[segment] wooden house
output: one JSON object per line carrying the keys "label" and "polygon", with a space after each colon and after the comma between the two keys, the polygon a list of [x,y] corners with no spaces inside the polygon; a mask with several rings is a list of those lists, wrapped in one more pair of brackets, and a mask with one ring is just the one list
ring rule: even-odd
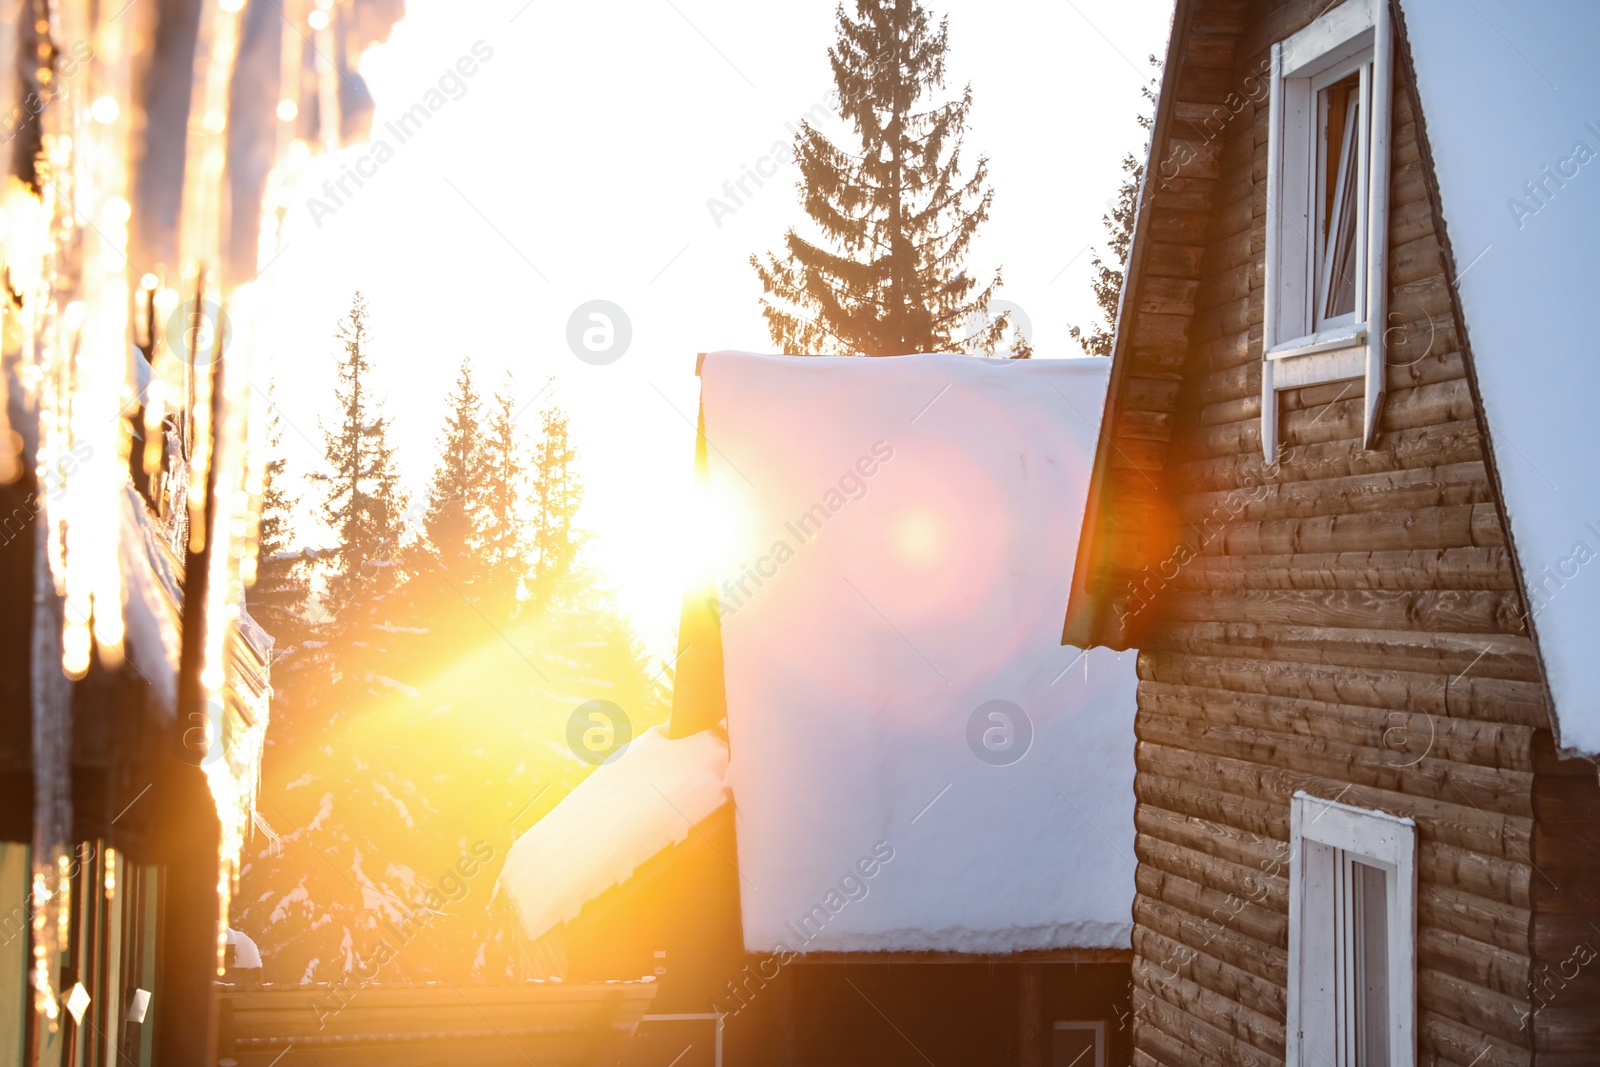
{"label": "wooden house", "polygon": [[0,276],[0,673],[0,1064],[213,1064],[217,985],[227,904],[242,839],[253,830],[255,788],[268,711],[271,644],[240,603],[253,562],[246,285],[270,248],[283,205],[277,198],[299,129],[277,117],[279,76],[299,85],[302,105],[323,101],[318,145],[338,144],[340,70],[307,58],[334,52],[330,19],[310,43],[310,0],[248,5],[167,0],[117,7],[80,0],[44,0],[0,9]]}
{"label": "wooden house", "polygon": [[1570,1065],[1600,1061],[1600,718],[1595,693],[1600,584],[1585,568],[1600,541],[1592,406],[1600,391],[1589,306],[1600,197],[1582,170],[1600,145],[1597,72],[1575,43],[1597,39],[1592,5],[1457,5],[1424,0],[1178,0],[1119,312],[1112,373],[1064,633],[1067,644],[1138,650],[1133,1064]]}

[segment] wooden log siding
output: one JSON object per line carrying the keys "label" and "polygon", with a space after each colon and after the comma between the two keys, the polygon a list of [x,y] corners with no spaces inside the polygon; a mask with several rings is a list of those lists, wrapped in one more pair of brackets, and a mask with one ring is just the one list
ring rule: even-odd
{"label": "wooden log siding", "polygon": [[1128,289],[1124,376],[1111,408],[1095,584],[1113,593],[1122,635],[1139,634],[1133,1062],[1137,1064],[1281,1064],[1286,1020],[1289,798],[1297,789],[1415,818],[1419,836],[1418,1062],[1466,1066],[1582,1063],[1600,1044],[1600,927],[1600,789],[1591,763],[1558,759],[1500,503],[1488,466],[1430,173],[1403,48],[1396,76],[1390,216],[1390,360],[1380,439],[1363,450],[1361,383],[1310,386],[1281,396],[1281,463],[1265,468],[1259,435],[1267,112],[1264,92],[1236,107],[1245,78],[1262,69],[1271,43],[1297,31],[1328,5],[1322,0],[1182,4],[1166,140],[1154,146],[1142,255]]}

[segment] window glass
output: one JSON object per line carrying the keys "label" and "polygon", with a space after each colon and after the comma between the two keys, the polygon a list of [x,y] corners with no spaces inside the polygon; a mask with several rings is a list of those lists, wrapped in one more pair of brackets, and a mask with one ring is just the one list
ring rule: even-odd
{"label": "window glass", "polygon": [[1317,324],[1355,313],[1357,228],[1360,184],[1359,180],[1361,107],[1359,73],[1352,73],[1318,93],[1319,132],[1317,173],[1319,190],[1316,271]]}
{"label": "window glass", "polygon": [[1389,1067],[1387,888],[1387,876],[1385,870],[1354,860],[1351,873],[1353,914],[1352,918],[1354,977],[1355,1067]]}

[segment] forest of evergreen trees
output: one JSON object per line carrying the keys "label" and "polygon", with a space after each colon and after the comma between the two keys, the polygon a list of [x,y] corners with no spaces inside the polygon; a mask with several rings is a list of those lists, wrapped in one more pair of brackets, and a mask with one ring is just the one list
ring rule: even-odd
{"label": "forest of evergreen trees", "polygon": [[[511,841],[580,781],[591,765],[566,748],[567,720],[587,700],[618,704],[638,730],[663,720],[670,677],[649,665],[632,630],[585,559],[583,533],[574,522],[583,496],[565,414],[552,400],[519,402],[509,377],[485,397],[466,361],[457,371],[425,499],[412,503],[401,489],[393,425],[375,388],[373,323],[359,293],[338,329],[337,385],[322,429],[324,462],[317,471],[290,472],[274,425],[263,504],[259,573],[247,607],[273,638],[273,706],[256,835],[249,844],[231,924],[254,938],[263,953],[263,981],[287,983],[470,981],[504,976],[489,905],[495,874]],[[303,547],[316,529],[333,532],[329,546]]]}

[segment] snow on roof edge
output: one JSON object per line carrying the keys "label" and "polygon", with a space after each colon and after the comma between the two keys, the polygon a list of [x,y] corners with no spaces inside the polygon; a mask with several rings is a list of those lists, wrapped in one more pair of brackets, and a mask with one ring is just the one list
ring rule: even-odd
{"label": "snow on roof edge", "polygon": [[1600,70],[1587,53],[1600,34],[1600,5],[1567,0],[1531,5],[1485,0],[1470,14],[1447,0],[1399,0],[1435,173],[1492,459],[1529,605],[1528,626],[1538,648],[1551,703],[1551,726],[1561,747],[1592,756],[1600,754],[1600,660],[1589,648],[1600,621],[1600,457],[1585,433],[1600,396],[1600,352],[1591,315],[1594,247],[1600,243]]}
{"label": "snow on roof edge", "polygon": [[693,828],[732,799],[727,775],[728,751],[726,742],[708,730],[671,740],[660,725],[640,735],[597,768],[562,801],[513,843],[496,885],[496,894],[504,892],[525,935],[532,941],[576,917],[587,903],[631,877],[647,860],[688,838]]}

